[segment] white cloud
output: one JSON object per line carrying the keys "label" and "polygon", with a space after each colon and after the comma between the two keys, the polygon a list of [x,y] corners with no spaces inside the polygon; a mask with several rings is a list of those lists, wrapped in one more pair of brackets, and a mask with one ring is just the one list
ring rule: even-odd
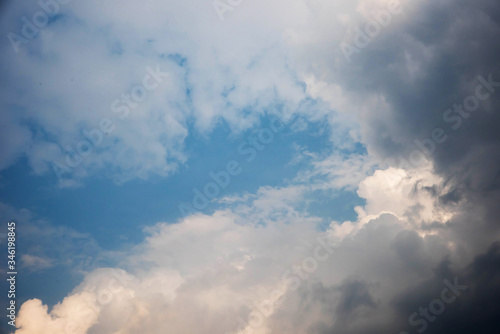
{"label": "white cloud", "polygon": [[26,268],[32,271],[38,271],[53,267],[54,265],[53,261],[51,259],[29,254],[23,254],[20,259],[23,268]]}
{"label": "white cloud", "polygon": [[[44,173],[51,170],[48,161],[64,161],[67,145],[74,147],[84,138],[80,130],[98,128],[99,119],[110,116],[116,125],[116,131],[105,139],[99,150],[95,149],[72,174],[77,180],[108,167],[112,167],[109,173],[122,182],[136,177],[147,178],[150,174],[169,175],[188,159],[182,148],[190,130],[209,134],[222,117],[236,133],[255,125],[260,115],[283,102],[294,112],[300,112],[310,120],[326,120],[333,126],[332,141],[339,147],[352,145],[352,138],[359,138],[359,130],[353,131],[354,115],[367,105],[357,96],[330,77],[331,68],[343,68],[346,64],[330,50],[336,50],[348,27],[359,21],[360,8],[368,3],[383,6],[373,1],[364,1],[362,6],[355,3],[308,1],[303,0],[266,2],[256,1],[239,6],[226,21],[220,22],[210,2],[204,3],[148,0],[139,4],[131,1],[84,2],[73,2],[61,8],[62,18],[46,26],[39,37],[22,46],[19,54],[15,55],[8,45],[0,51],[11,64],[6,70],[9,77],[16,78],[6,87],[5,100],[24,118],[35,122],[40,126],[29,140],[26,125],[17,134],[26,133],[23,140],[6,140],[13,152],[7,155],[5,165],[11,164],[23,151],[13,149],[22,145],[31,147],[26,153],[35,172]],[[143,80],[146,68],[158,64],[171,77],[150,94],[126,120],[118,120],[110,109],[111,103]],[[308,98],[327,101],[331,110],[324,107],[314,110],[304,105]],[[33,78],[37,79],[37,90],[21,90]],[[13,29],[17,24],[15,15],[5,23],[5,29]],[[9,9],[15,14],[22,13],[15,6]],[[337,20],[332,20],[332,12],[336,15]],[[188,130],[190,122],[195,128]],[[46,59],[58,59],[54,63]]]}
{"label": "white cloud", "polygon": [[[88,334],[143,332],[149,334],[171,331],[178,333],[237,333],[243,325],[252,327],[254,333],[263,333],[289,327],[289,333],[304,333],[320,323],[333,328],[344,328],[343,317],[356,315],[360,326],[379,318],[390,323],[396,315],[390,301],[412,285],[434,276],[434,267],[451,254],[452,264],[460,269],[466,261],[449,247],[451,225],[435,229],[430,235],[421,223],[442,218],[434,204],[439,198],[426,195],[426,188],[439,183],[439,178],[424,170],[411,173],[402,170],[390,169],[377,171],[361,183],[359,193],[367,202],[359,211],[359,221],[335,225],[325,231],[317,231],[318,219],[289,208],[280,195],[286,194],[292,202],[299,201],[303,193],[287,193],[285,188],[265,188],[247,198],[233,199],[234,209],[216,212],[212,215],[192,215],[175,224],[160,223],[147,229],[148,237],[122,260],[125,271],[118,269],[101,269],[87,275],[83,283],[64,301],[51,311],[52,322],[46,320],[46,309],[37,301],[28,301],[20,312],[21,325],[31,328],[35,326],[52,330],[53,323],[66,324],[79,321],[67,299],[78,301],[85,296],[99,313],[96,323],[88,330]],[[334,250],[325,262],[319,262],[317,270],[296,272],[293,266],[302,266],[305,258],[313,256],[318,237],[327,237]],[[359,287],[363,297],[358,304],[342,304],[346,293]],[[314,302],[306,313],[300,313],[301,305],[320,295],[323,301]],[[252,312],[266,313],[260,322],[251,317]],[[348,223],[352,228],[342,235],[337,232]],[[82,328],[94,322],[93,316]],[[30,317],[31,313],[45,316]],[[300,283],[293,289],[294,280]],[[409,213],[416,205],[419,209]],[[301,318],[294,319],[298,311]]]}

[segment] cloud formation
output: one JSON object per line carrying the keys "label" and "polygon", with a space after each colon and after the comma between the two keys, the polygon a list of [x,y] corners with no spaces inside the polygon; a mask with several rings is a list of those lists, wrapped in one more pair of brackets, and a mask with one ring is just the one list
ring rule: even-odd
{"label": "cloud formation", "polygon": [[[50,312],[37,299],[26,302],[19,313],[20,334],[27,328],[41,328],[59,333],[53,326],[75,326],[75,333],[133,333],[140,329],[147,333],[176,332],[266,333],[284,330],[290,333],[362,333],[370,329],[376,333],[393,332],[419,328],[407,320],[412,313],[440,296],[444,280],[450,283],[464,284],[469,288],[448,309],[436,326],[428,321],[429,332],[436,332],[455,315],[478,303],[492,312],[489,316],[480,315],[473,321],[496,314],[496,308],[487,306],[492,297],[480,294],[482,281],[496,289],[497,271],[491,267],[497,265],[498,245],[493,245],[485,255],[478,255],[483,251],[454,236],[457,216],[443,212],[438,215],[439,198],[428,195],[430,185],[421,184],[429,174],[424,171],[419,175],[407,176],[404,170],[378,171],[362,182],[358,193],[366,198],[366,205],[358,210],[359,216],[356,222],[333,223],[326,231],[317,230],[318,218],[293,210],[283,210],[282,202],[262,201],[275,190],[268,189],[232,210],[218,211],[211,215],[193,215],[173,224],[160,223],[147,229],[148,237],[123,260],[123,269],[99,269],[89,274],[73,292]],[[81,312],[91,312],[85,323],[79,323],[72,308],[79,299],[83,303]],[[396,213],[386,209],[385,200],[398,204]],[[388,180],[397,183],[388,188]],[[402,202],[401,197],[413,199]],[[291,203],[300,199],[291,197]],[[414,195],[403,193],[410,190]],[[41,317],[30,317],[34,313]]]}
{"label": "cloud formation", "polygon": [[[498,332],[499,252],[499,132],[500,71],[499,64],[500,7],[495,0],[466,1],[436,0],[394,2],[390,0],[326,1],[287,0],[242,2],[221,21],[211,1],[106,1],[68,2],[17,53],[6,38],[0,49],[2,60],[0,134],[1,148],[0,169],[7,169],[24,157],[36,175],[52,174],[53,160],[63,163],[92,129],[100,129],[103,118],[112,120],[116,130],[102,139],[72,172],[68,186],[80,185],[86,176],[105,175],[119,182],[156,175],[170,177],[180,165],[190,163],[185,144],[193,134],[207,137],[223,123],[235,134],[254,127],[267,112],[288,120],[298,114],[307,122],[321,124],[329,139],[325,152],[311,152],[298,146],[294,163],[306,161],[306,166],[284,187],[261,187],[257,192],[229,196],[219,201],[225,207],[211,214],[194,214],[175,222],[161,222],[145,229],[146,240],[119,257],[119,267],[94,269],[65,299],[50,309],[36,298],[24,303],[19,313],[17,333],[89,334],[120,333],[319,333],[491,333]],[[331,222],[326,229],[320,227],[323,219],[303,206],[312,191],[356,190],[365,203],[357,207],[355,221]],[[342,45],[355,42],[379,11],[396,6],[402,10],[347,61]],[[0,28],[4,35],[19,29],[23,16],[30,17],[40,9],[36,2],[6,3]],[[169,75],[143,99],[138,89],[156,66]],[[40,251],[24,256],[26,266],[41,270],[52,264],[50,255]],[[88,238],[67,230],[35,227],[44,239],[69,234],[93,244]],[[315,257],[318,248],[328,255],[324,262]],[[451,294],[442,293],[446,287],[457,298],[447,304]],[[433,312],[442,303],[446,309]]]}

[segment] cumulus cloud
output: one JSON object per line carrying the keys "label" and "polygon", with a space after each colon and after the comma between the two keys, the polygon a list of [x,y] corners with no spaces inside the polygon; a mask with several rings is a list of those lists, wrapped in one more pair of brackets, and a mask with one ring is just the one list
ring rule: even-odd
{"label": "cumulus cloud", "polygon": [[[192,131],[209,132],[223,119],[235,131],[246,130],[258,121],[259,116],[283,102],[312,119],[337,113],[354,115],[360,126],[351,136],[362,140],[371,154],[384,158],[408,159],[417,147],[415,140],[424,141],[431,138],[434,128],[443,129],[448,140],[435,146],[431,158],[438,170],[468,189],[482,190],[496,183],[496,113],[490,113],[498,103],[498,94],[492,93],[470,117],[467,111],[453,121],[443,119],[443,115],[455,104],[464,104],[464,99],[474,93],[480,76],[487,79],[491,73],[498,82],[497,47],[494,38],[498,32],[498,9],[493,0],[454,3],[448,0],[419,2],[401,1],[389,24],[348,64],[339,46],[344,42],[354,43],[356,28],[364,29],[374,18],[373,13],[389,9],[394,1],[320,2],[290,1],[269,2],[257,1],[239,6],[221,23],[210,1],[204,4],[149,1],[144,3],[121,2],[117,11],[112,0],[104,4],[72,2],[59,6],[58,16],[41,29],[39,35],[14,53],[8,40],[4,41],[2,56],[6,75],[2,81],[5,112],[2,166],[7,167],[25,153],[35,173],[52,172],[50,161],[62,162],[84,137],[82,130],[98,129],[101,118],[111,118],[117,127],[71,174],[76,179],[107,169],[109,174],[120,182],[135,178],[147,178],[151,173],[168,176],[189,159],[183,152],[184,141]],[[146,67],[158,65],[171,76],[133,109],[127,119],[121,121],[110,105],[140,84],[147,73]],[[37,12],[38,6],[33,2],[28,4],[8,4],[2,31],[16,31],[20,17]],[[312,112],[301,107],[307,99],[328,101],[331,109]],[[37,78],[37,90],[23,90],[32,76]],[[338,118],[329,116],[329,122],[338,123]],[[459,130],[451,129],[457,122],[461,122]],[[57,58],[59,62],[49,62],[48,58]]]}
{"label": "cumulus cloud", "polygon": [[[308,75],[308,87],[339,111],[346,111],[358,115],[361,136],[370,154],[381,158],[392,166],[400,166],[414,161],[413,165],[425,164],[424,155],[447,181],[453,182],[455,189],[470,200],[481,196],[484,191],[494,192],[498,188],[497,129],[498,84],[500,77],[497,58],[498,48],[496,41],[499,32],[498,7],[493,0],[474,1],[401,1],[402,13],[393,17],[391,22],[370,40],[370,44],[354,55],[348,65],[339,45],[339,39],[331,27],[345,32],[341,40],[355,45],[356,28],[364,29],[375,19],[371,13],[387,9],[387,1],[358,1],[356,9],[358,16],[340,12],[345,19],[331,22],[329,14],[299,32],[293,43],[300,51],[296,55],[296,63],[304,76]],[[327,14],[339,6],[336,2],[316,4]],[[436,128],[439,135],[432,137]],[[323,36],[315,39],[311,36]]]}
{"label": "cumulus cloud", "polygon": [[[387,9],[394,1],[382,0],[336,1],[255,1],[242,3],[221,22],[210,1],[140,1],[86,1],[60,6],[59,14],[15,54],[6,40],[0,50],[3,73],[0,94],[4,113],[0,116],[1,168],[7,168],[24,156],[36,174],[52,173],[52,161],[64,162],[69,151],[85,138],[84,130],[98,129],[103,118],[110,118],[116,128],[70,173],[78,180],[103,171],[120,182],[155,175],[168,176],[189,159],[184,147],[191,133],[207,135],[224,121],[234,133],[247,130],[278,105],[290,107],[279,115],[288,120],[297,112],[308,121],[323,123],[330,133],[330,148],[325,155],[303,151],[295,160],[310,163],[287,187],[263,187],[256,193],[222,198],[226,207],[210,215],[193,215],[176,222],[162,222],[146,229],[147,238],[121,258],[121,268],[93,270],[67,298],[49,310],[40,300],[28,300],[20,310],[17,333],[104,333],[303,333],[397,333],[425,327],[426,333],[498,333],[499,249],[499,159],[498,105],[500,9],[495,0],[464,1],[400,1],[401,11],[348,60],[341,49],[342,43],[356,43],[356,35],[374,20],[374,12]],[[354,189],[366,203],[356,208],[356,221],[334,222],[324,231],[318,226],[321,219],[300,208],[310,190]],[[134,108],[124,101],[156,66],[170,74]],[[6,5],[0,28],[5,33],[18,28],[21,17],[39,9],[33,1]],[[442,298],[443,288],[455,293],[455,301],[428,318],[419,310]],[[26,262],[43,263],[44,252],[32,253],[41,258],[25,257]],[[115,99],[131,110],[124,118],[125,109],[112,111]],[[77,238],[73,231],[48,229],[60,237],[68,233]],[[468,287],[462,291],[448,287],[456,281]]]}
{"label": "cumulus cloud", "polygon": [[[250,202],[247,198],[233,199],[242,203],[229,210],[218,211],[211,215],[192,215],[174,224],[160,223],[146,229],[148,236],[123,259],[123,269],[99,269],[87,275],[82,283],[47,315],[47,307],[37,300],[28,301],[20,313],[20,333],[27,328],[38,326],[49,329],[55,323],[74,324],[71,299],[78,300],[89,294],[84,306],[98,313],[95,323],[92,316],[86,324],[74,323],[91,333],[131,333],[141,330],[147,333],[178,332],[265,333],[285,330],[289,333],[362,333],[370,329],[377,333],[402,331],[412,327],[407,319],[415,310],[439,297],[445,280],[452,282],[456,279],[469,287],[477,285],[480,276],[473,271],[483,271],[495,263],[496,245],[485,255],[478,255],[486,249],[466,247],[459,245],[452,231],[456,228],[453,215],[446,219],[447,212],[438,213],[439,196],[428,196],[429,188],[440,179],[427,171],[409,176],[404,170],[388,169],[366,178],[360,185],[359,194],[365,198],[367,204],[358,210],[358,221],[333,224],[327,231],[317,230],[318,219],[298,210],[283,210],[282,202],[264,200],[280,189],[262,189]],[[478,302],[485,307],[489,296],[474,299],[475,291],[448,307],[452,315]],[[345,223],[355,227],[342,235],[336,233]],[[489,272],[488,284],[495,284],[497,272]],[[267,210],[265,215],[257,215],[264,202]],[[436,222],[440,225],[429,229],[428,222]],[[30,313],[41,314],[40,317],[29,318]],[[415,298],[418,293],[425,293],[425,298]],[[385,202],[395,203],[391,209]]]}
{"label": "cumulus cloud", "polygon": [[56,334],[72,333],[79,334],[87,333],[88,329],[96,322],[99,312],[97,308],[92,306],[96,305],[95,295],[87,293],[75,294],[64,299],[62,303],[55,306],[52,311],[48,315],[46,305],[42,305],[40,301],[35,299],[25,302],[20,309],[20,315],[17,320],[17,324],[22,328],[15,333],[35,334],[48,332]]}
{"label": "cumulus cloud", "polygon": [[[11,133],[13,126],[21,127],[14,137],[5,137],[6,152],[2,166],[7,167],[20,157],[22,147],[35,173],[52,172],[50,162],[55,161],[67,165],[66,156],[74,161],[78,143],[86,138],[83,131],[99,129],[102,118],[112,119],[115,130],[87,156],[83,155],[82,167],[70,172],[76,180],[109,166],[113,167],[111,175],[121,180],[147,177],[151,173],[167,176],[186,160],[183,150],[184,141],[191,131],[208,133],[223,119],[235,131],[244,130],[255,124],[263,113],[284,102],[295,110],[308,96],[288,65],[281,37],[283,24],[302,16],[299,5],[294,14],[281,18],[279,25],[269,12],[265,24],[255,25],[258,16],[250,15],[242,21],[219,22],[211,3],[199,4],[193,11],[194,1],[185,3],[150,1],[143,3],[106,1],[102,6],[99,2],[73,3],[59,6],[58,15],[41,30],[37,37],[20,46],[17,55],[9,43],[4,43],[1,51],[6,75],[2,83],[7,119],[4,133]],[[149,93],[143,101],[128,102],[122,94],[134,96],[133,88],[143,83],[148,66],[168,73],[170,77]],[[33,1],[30,6],[11,3],[1,31],[17,33],[18,19],[40,9]],[[23,89],[33,76],[37,78],[36,89],[28,91]],[[120,119],[125,110],[129,109],[127,119]],[[252,113],[246,112],[251,105]],[[52,63],[49,58],[59,60]],[[28,126],[34,122],[36,127]]]}

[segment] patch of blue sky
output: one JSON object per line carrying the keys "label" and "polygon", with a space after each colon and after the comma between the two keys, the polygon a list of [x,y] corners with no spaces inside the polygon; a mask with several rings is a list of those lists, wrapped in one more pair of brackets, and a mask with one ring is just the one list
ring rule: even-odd
{"label": "patch of blue sky", "polygon": [[[261,121],[261,125],[236,136],[232,135],[228,126],[222,123],[206,138],[199,134],[190,135],[185,143],[188,160],[186,164],[180,166],[176,173],[166,178],[151,177],[147,180],[134,180],[117,185],[103,173],[84,179],[84,187],[73,189],[58,189],[54,187],[57,180],[55,175],[51,174],[36,176],[31,173],[27,161],[22,160],[2,173],[2,187],[0,191],[0,200],[14,207],[29,209],[56,225],[65,225],[83,233],[90,233],[103,249],[118,249],[139,242],[143,239],[142,228],[160,221],[175,222],[183,217],[179,209],[179,203],[192,204],[195,188],[203,191],[203,187],[212,180],[208,173],[222,171],[230,160],[238,161],[242,169],[242,173],[231,178],[231,182],[218,194],[218,198],[229,195],[255,192],[262,186],[285,186],[305,164],[289,164],[296,153],[293,146],[297,143],[311,151],[317,151],[329,145],[328,131],[321,133],[320,128],[324,125],[308,123],[308,128],[297,133],[286,127],[274,135],[274,139],[260,151],[256,151],[255,158],[249,161],[250,155],[243,155],[238,152],[238,147],[260,130],[269,126],[269,118],[264,117]],[[198,211],[209,214],[218,208],[217,204],[211,203]],[[349,216],[343,213],[340,217],[335,217],[334,210],[326,216],[335,220]],[[329,212],[325,207],[331,204],[324,204],[325,208],[320,212]],[[340,205],[345,205],[342,198]]]}
{"label": "patch of blue sky", "polygon": [[355,190],[345,189],[340,189],[336,190],[317,190],[307,195],[307,207],[306,209],[309,213],[322,218],[322,222],[319,227],[320,229],[324,230],[329,227],[330,223],[333,221],[339,222],[350,221],[356,221],[357,215],[353,209],[357,206],[362,206],[366,203],[364,199],[359,198]]}

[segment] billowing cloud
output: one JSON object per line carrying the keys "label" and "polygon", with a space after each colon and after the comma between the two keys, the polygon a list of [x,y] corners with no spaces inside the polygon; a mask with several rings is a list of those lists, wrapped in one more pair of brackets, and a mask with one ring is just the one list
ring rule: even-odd
{"label": "billowing cloud", "polygon": [[[230,210],[218,211],[211,215],[192,215],[174,224],[160,223],[146,230],[148,237],[123,259],[123,269],[99,269],[87,275],[82,283],[47,315],[47,308],[37,300],[27,301],[20,313],[21,334],[25,328],[43,328],[47,331],[57,324],[80,326],[83,333],[131,333],[141,330],[147,333],[178,332],[264,333],[285,330],[290,333],[364,333],[370,328],[376,333],[403,331],[423,323],[419,314],[409,323],[408,318],[419,306],[426,307],[450,284],[466,285],[469,290],[461,289],[456,303],[447,306],[453,315],[472,304],[487,302],[487,297],[473,298],[477,291],[469,292],[482,276],[473,271],[483,271],[495,263],[496,247],[474,260],[486,248],[474,247],[455,237],[456,218],[445,211],[438,213],[439,196],[428,196],[433,180],[439,184],[439,178],[426,171],[408,176],[404,170],[389,169],[378,172],[361,182],[359,193],[366,199],[366,205],[358,210],[359,218],[356,222],[333,223],[325,232],[317,229],[318,219],[295,210],[283,210],[282,202],[264,201],[276,190],[266,189]],[[72,301],[91,295],[82,307],[98,314],[94,324],[92,316],[85,324],[75,322]],[[337,234],[344,224],[354,227]],[[265,215],[259,215],[263,203],[267,203]],[[383,201],[395,202],[393,209]],[[493,272],[488,280],[494,280],[497,274]],[[291,203],[301,200],[290,196]],[[44,315],[30,318],[31,313]],[[427,297],[414,297],[419,293]]]}
{"label": "billowing cloud", "polygon": [[[330,138],[323,152],[310,152],[297,144],[293,163],[308,163],[285,187],[262,187],[254,194],[237,194],[219,200],[223,208],[211,214],[195,214],[175,222],[163,222],[147,227],[145,240],[119,258],[117,268],[101,268],[89,273],[68,297],[50,309],[36,298],[25,302],[19,313],[17,333],[222,333],[421,333],[498,333],[499,249],[499,113],[500,74],[499,61],[500,7],[495,0],[447,0],[403,1],[389,0],[321,1],[292,0],[233,2],[221,19],[212,2],[150,0],[141,2],[111,0],[59,3],[54,15],[33,37],[13,48],[7,38],[0,49],[2,61],[0,135],[2,146],[0,168],[5,169],[25,157],[34,173],[41,175],[54,172],[68,176],[59,185],[76,186],[87,176],[102,173],[120,182],[152,175],[171,176],[181,164],[190,163],[185,147],[190,135],[208,136],[222,123],[236,134],[257,125],[264,114],[277,114],[287,121],[299,113],[304,121],[318,123]],[[303,208],[310,191],[352,189],[366,202],[357,207],[354,221],[333,222],[325,229],[320,226],[324,218]],[[23,15],[30,20],[39,8],[35,2],[12,2],[5,5],[0,31],[21,34]],[[66,229],[34,227],[44,239],[68,234],[85,240],[85,250],[94,243],[88,238]],[[42,266],[50,256],[43,251],[26,254],[24,263]]]}

